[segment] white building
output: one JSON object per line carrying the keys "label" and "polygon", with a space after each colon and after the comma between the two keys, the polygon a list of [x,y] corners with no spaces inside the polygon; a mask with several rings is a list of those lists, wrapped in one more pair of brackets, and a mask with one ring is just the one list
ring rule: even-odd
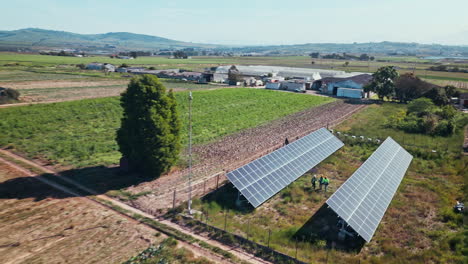
{"label": "white building", "polygon": [[281,88],[282,90],[295,91],[305,91],[306,89],[305,84],[304,82],[284,81],[285,82],[281,82]]}
{"label": "white building", "polygon": [[[252,65],[250,66],[240,65],[236,65],[236,67],[242,75],[247,76],[259,77],[271,75],[272,76],[278,76],[292,78],[307,78],[312,81],[320,79],[324,77],[329,77],[347,74],[343,71],[329,70],[320,69],[298,68],[291,67],[271,66]],[[233,65],[218,66],[215,72],[219,74],[228,74],[229,68]]]}
{"label": "white building", "polygon": [[279,90],[281,86],[281,83],[279,82],[267,82],[265,87],[266,89]]}

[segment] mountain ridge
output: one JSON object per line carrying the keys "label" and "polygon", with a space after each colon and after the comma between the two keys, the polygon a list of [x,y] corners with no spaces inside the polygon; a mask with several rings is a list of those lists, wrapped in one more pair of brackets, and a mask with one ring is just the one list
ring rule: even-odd
{"label": "mountain ridge", "polygon": [[133,50],[152,51],[164,49],[172,50],[185,48],[206,49],[213,49],[238,53],[261,53],[269,55],[303,55],[309,52],[338,53],[380,53],[408,55],[413,54],[442,55],[456,55],[468,56],[468,45],[463,46],[435,44],[427,44],[383,41],[379,42],[355,43],[310,43],[286,45],[242,46],[238,45],[234,46],[226,45],[194,43],[175,40],[157,36],[127,32],[110,32],[99,34],[82,34],[64,31],[50,30],[38,28],[27,28],[15,30],[6,30],[0,31],[0,50],[9,50],[22,49],[35,51],[46,49],[76,49],[87,51],[103,50],[108,51],[126,51]]}

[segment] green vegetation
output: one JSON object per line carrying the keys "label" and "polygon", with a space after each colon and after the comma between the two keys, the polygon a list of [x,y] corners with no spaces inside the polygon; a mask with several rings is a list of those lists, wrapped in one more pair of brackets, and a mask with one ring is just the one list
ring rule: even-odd
{"label": "green vegetation", "polygon": [[5,104],[18,102],[20,94],[20,92],[14,89],[8,88],[4,88],[0,87],[0,104]]}
{"label": "green vegetation", "polygon": [[[459,130],[449,137],[432,136],[421,134],[411,134],[387,126],[388,116],[407,110],[407,106],[402,104],[386,103],[380,105],[373,105],[356,114],[334,129],[342,132],[340,137],[346,145],[315,168],[314,174],[327,176],[330,180],[329,194],[311,191],[311,174],[306,174],[284,189],[256,210],[236,208],[237,190],[229,185],[193,203],[193,208],[205,213],[198,220],[239,235],[274,249],[293,257],[297,254],[299,260],[315,263],[328,261],[334,263],[357,263],[357,258],[363,263],[463,263],[464,256],[463,245],[463,215],[454,213],[452,208],[457,199],[463,199],[464,178],[468,177],[467,165],[468,159],[460,153],[463,140],[463,131]],[[365,245],[358,258],[354,250],[340,250],[338,244],[335,250],[330,250],[328,242],[329,237],[320,235],[326,224],[332,229],[336,222],[333,217],[321,214],[323,202],[367,159],[378,146],[375,142],[368,141],[366,137],[384,140],[387,136],[391,136],[415,157],[371,243]],[[358,136],[363,135],[366,140],[344,136],[345,133]],[[320,227],[312,232],[306,230],[314,230],[315,224]]]}
{"label": "green vegetation", "polygon": [[[108,165],[117,163],[120,157],[115,139],[115,134],[122,116],[122,109],[119,103],[119,98],[112,98],[89,99],[78,101],[35,105],[1,109],[0,129],[3,133],[0,137],[0,145],[13,147],[29,156],[45,159],[65,165],[71,165],[78,167],[97,165]],[[330,98],[265,90],[244,88],[229,88],[215,90],[193,91],[193,144],[202,144],[218,139],[223,136],[248,128],[257,126],[302,110],[333,101]],[[175,94],[182,123],[182,135],[186,135],[187,131],[188,111],[188,92],[177,92]],[[187,138],[182,136],[182,145],[187,145]]]}
{"label": "green vegetation", "polygon": [[395,95],[395,81],[398,77],[398,73],[393,66],[386,66],[378,69],[373,75],[373,79],[371,83],[370,83],[364,88],[365,92],[376,92],[380,100],[382,100],[385,98],[389,99]]}
{"label": "green vegetation", "polygon": [[172,90],[167,93],[165,88],[156,76],[150,75],[144,75],[132,78],[127,90],[121,95],[121,104],[123,108],[123,117],[121,120],[121,126],[117,133],[116,139],[123,157],[128,161],[128,164],[132,170],[140,171],[147,175],[155,178],[169,171],[176,162],[181,149],[180,138],[181,122],[180,122],[176,99]]}
{"label": "green vegetation", "polygon": [[[127,64],[130,66],[144,66],[156,69],[182,68],[190,70],[202,71],[206,68],[221,65],[270,65],[285,66],[307,68],[319,68],[349,71],[368,72],[374,72],[379,68],[385,66],[395,66],[400,74],[411,72],[420,77],[436,81],[447,80],[468,82],[468,74],[459,72],[444,72],[427,70],[428,67],[436,65],[434,62],[420,59],[415,57],[392,57],[378,58],[372,62],[362,61],[350,61],[349,65],[344,66],[342,60],[324,59],[314,59],[312,64],[309,56],[289,56],[267,57],[237,57],[195,56],[190,59],[171,59],[163,56],[149,57],[140,56],[135,60],[113,59],[104,56],[82,57],[47,56],[41,55],[9,53],[0,53],[0,82],[2,77],[2,71],[26,70],[30,72],[42,72],[44,76],[39,75],[33,78],[39,79],[46,78],[59,78],[63,79],[69,76],[69,78],[121,78],[127,74],[114,73],[106,76],[103,72],[85,70],[81,70],[75,66],[94,62],[111,63],[115,65]],[[19,75],[18,79],[30,79],[33,77],[27,75],[23,76]],[[464,65],[455,63],[453,65],[463,66]]]}
{"label": "green vegetation", "polygon": [[446,136],[452,135],[456,129],[463,130],[464,126],[468,123],[468,117],[456,110],[453,106],[449,105],[441,107],[437,107],[429,98],[420,98],[411,102],[408,106],[407,112],[401,111],[389,118],[386,125],[393,128],[397,128],[409,133],[419,133],[431,135]]}
{"label": "green vegetation", "polygon": [[199,258],[194,257],[193,253],[184,248],[177,248],[177,241],[172,238],[166,238],[160,245],[156,246],[151,246],[136,256],[131,258],[123,264],[140,264],[163,263],[186,264],[184,263],[196,264],[213,263],[207,259],[203,257]]}

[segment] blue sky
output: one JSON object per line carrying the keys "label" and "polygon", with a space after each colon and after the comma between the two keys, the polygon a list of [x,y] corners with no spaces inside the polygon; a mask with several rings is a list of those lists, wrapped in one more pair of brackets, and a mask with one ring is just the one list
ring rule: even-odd
{"label": "blue sky", "polygon": [[2,13],[0,20],[0,30],[10,30],[31,27],[59,30],[81,33],[129,32],[160,36],[172,39],[202,43],[237,44],[244,45],[320,43],[327,42],[343,43],[393,41],[468,45],[468,0],[448,0],[444,1],[424,0],[329,0],[325,1],[305,0],[278,1],[274,0],[197,1],[121,0],[16,0],[12,1],[2,0]]}

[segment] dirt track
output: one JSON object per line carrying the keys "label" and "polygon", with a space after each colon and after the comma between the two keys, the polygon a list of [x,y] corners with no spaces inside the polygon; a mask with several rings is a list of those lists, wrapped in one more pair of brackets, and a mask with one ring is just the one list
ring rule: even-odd
{"label": "dirt track", "polygon": [[[248,262],[256,264],[267,264],[270,263],[243,251],[239,248],[227,246],[217,241],[198,235],[192,231],[164,219],[155,219],[153,216],[139,210],[121,202],[113,199],[105,195],[95,195],[95,197],[101,200],[114,205],[129,212],[129,214],[142,216],[156,220],[166,225],[183,232],[191,235],[191,236],[212,246],[218,247],[231,253],[239,259]],[[97,205],[108,211],[112,211],[116,214],[124,217],[136,226],[152,229],[145,225],[144,225],[125,214],[121,213],[110,208],[108,206],[87,197],[82,197],[74,191],[66,187],[49,180],[48,180],[40,175],[37,175],[18,165],[0,158],[0,164],[4,163],[16,169],[25,175],[31,177],[33,177],[41,182],[76,198],[71,199],[80,199],[88,203],[88,206]],[[188,243],[183,241],[179,241],[180,245],[194,253],[195,256],[202,256],[216,263],[233,263],[232,261],[210,251],[197,245]],[[14,159],[20,161],[45,173],[56,174],[53,170],[28,160],[0,148],[1,153]],[[65,177],[59,176],[66,182],[74,186],[83,191],[91,193],[95,193],[94,191],[81,185],[78,183]],[[139,237],[148,243],[148,239],[141,236]],[[163,234],[161,238],[165,237]]]}
{"label": "dirt track", "polygon": [[[224,171],[230,171],[266,154],[282,146],[286,138],[291,142],[322,127],[331,127],[339,123],[352,114],[366,106],[364,105],[350,104],[339,101],[303,111],[262,126],[246,130],[236,134],[227,136],[213,143],[195,147],[193,151],[199,162],[193,169],[194,180],[192,191],[195,195],[201,195],[210,189],[215,188],[217,184],[225,180]],[[188,199],[188,170],[177,171],[153,181],[144,183],[137,186],[128,188],[131,192],[136,193],[151,191],[152,194],[140,197],[137,201],[132,201],[132,205],[149,213],[156,214],[158,209],[171,208],[173,201],[174,189],[176,189],[176,204]],[[220,173],[219,182],[215,174]]]}

